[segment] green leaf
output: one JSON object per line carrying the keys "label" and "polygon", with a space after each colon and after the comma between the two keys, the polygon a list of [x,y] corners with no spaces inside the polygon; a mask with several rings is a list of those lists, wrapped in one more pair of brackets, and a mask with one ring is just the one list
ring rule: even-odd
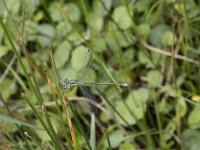
{"label": "green leaf", "polygon": [[177,101],[176,110],[176,114],[177,112],[178,117],[182,117],[186,114],[187,110],[187,106],[185,100],[184,99],[180,99],[180,97]]}
{"label": "green leaf", "polygon": [[176,39],[176,35],[175,37],[174,35],[171,31],[167,31],[163,33],[161,39],[163,45],[168,46],[172,46],[175,42],[176,44],[177,37]]}
{"label": "green leaf", "polygon": [[[114,131],[110,134],[108,134],[111,145],[111,148],[115,148],[118,147],[123,140],[124,138],[123,132],[119,130],[115,130],[117,131]],[[108,147],[108,144],[106,139],[105,142],[106,147]]]}
{"label": "green leaf", "polygon": [[21,2],[23,6],[24,7],[25,7],[26,14],[31,15],[28,17],[30,17],[35,14],[33,13],[39,8],[40,2],[39,0],[29,2],[31,1],[29,0],[25,0],[21,1]]}
{"label": "green leaf", "polygon": [[136,148],[133,144],[129,143],[124,143],[120,145],[119,150],[136,150]]}
{"label": "green leaf", "polygon": [[149,3],[148,1],[136,1],[135,6],[134,4],[135,10],[135,11],[139,13],[143,13],[143,12],[147,11],[147,10],[149,6],[148,7]]}
{"label": "green leaf", "polygon": [[95,71],[90,68],[85,68],[84,70],[79,73],[77,77],[80,81],[85,82],[95,82],[97,77],[96,78],[96,74]]}
{"label": "green leaf", "polygon": [[199,118],[200,114],[200,107],[199,106],[195,106],[191,113],[190,114],[188,118],[188,122],[189,126],[193,129],[199,128],[200,126],[200,116]]}
{"label": "green leaf", "polygon": [[125,6],[120,6],[116,8],[115,9],[113,14],[113,18],[117,24],[118,24],[120,28],[124,30],[130,28],[132,24],[132,21],[128,14],[128,13]]}
{"label": "green leaf", "polygon": [[[75,22],[79,21],[79,20],[81,16],[79,8],[73,3],[70,2],[66,3],[61,3],[61,6],[65,12],[66,12],[68,16],[74,23],[75,20]],[[51,3],[51,7],[50,5],[49,10],[50,13],[49,13],[52,19],[52,20],[56,21],[60,21],[64,20],[64,16],[63,15],[58,8],[57,9],[56,3]]]}
{"label": "green leaf", "polygon": [[152,82],[149,82],[149,85],[153,87],[158,86],[155,84],[161,85],[163,81],[163,76],[160,72],[156,70],[151,70],[153,71],[149,71],[147,75],[147,78]]}
{"label": "green leaf", "polygon": [[150,57],[149,54],[146,53],[142,50],[140,50],[137,55],[138,55],[139,62],[142,64],[146,64],[147,66],[147,68],[154,68],[155,66],[149,58]]}
{"label": "green leaf", "polygon": [[73,68],[77,70],[80,70],[87,66],[88,62],[89,63],[91,55],[88,48],[84,46],[78,46],[80,47],[76,47],[74,51],[72,53],[71,63]]}
{"label": "green leaf", "polygon": [[36,22],[38,22],[43,19],[44,15],[44,12],[42,11],[38,11],[35,15],[33,20]]}
{"label": "green leaf", "polygon": [[185,14],[184,5],[183,3],[176,3],[174,6],[175,10],[181,15],[184,15]]}
{"label": "green leaf", "polygon": [[87,16],[86,21],[89,27],[96,32],[100,32],[102,30],[103,26],[103,18],[98,16],[97,15],[93,13],[89,13]]}
{"label": "green leaf", "polygon": [[180,87],[184,82],[187,75],[186,73],[182,73],[176,80],[176,83],[177,87]]}
{"label": "green leaf", "polygon": [[37,31],[39,34],[46,36],[50,38],[53,38],[55,35],[55,31],[54,27],[49,24],[42,24],[38,26]]}
{"label": "green leaf", "polygon": [[137,28],[137,34],[141,37],[146,40],[149,35],[150,31],[150,25],[146,23],[142,23],[144,24],[140,24]]}
{"label": "green leaf", "polygon": [[[41,140],[46,141],[50,141],[51,139],[47,132],[45,131],[47,130],[36,130],[36,133]],[[59,125],[60,126],[57,120],[52,117],[51,119],[50,117],[50,120],[54,129],[57,134],[58,132],[59,127],[60,129]],[[40,121],[38,120],[36,120],[36,126],[39,128],[43,129],[43,127]]]}
{"label": "green leaf", "polygon": [[[54,21],[58,21],[56,22],[64,20],[64,17],[58,8],[57,9],[56,2],[52,2],[50,5],[49,10],[48,8],[49,14],[50,15],[52,20]],[[61,7],[63,7],[63,3],[59,5],[61,5]]]}
{"label": "green leaf", "polygon": [[119,42],[120,46],[123,47],[127,47],[131,45],[135,42],[135,38],[133,34],[131,34],[131,32],[127,30],[128,31],[124,31],[123,34],[121,32],[117,31],[116,35],[118,40],[116,41]]}
{"label": "green leaf", "polygon": [[149,98],[149,90],[146,88],[140,88],[138,89],[133,91],[134,100],[135,98],[137,101],[141,101],[146,102]]}
{"label": "green leaf", "polygon": [[174,118],[169,121],[168,122],[168,123],[165,128],[164,133],[166,134],[163,134],[163,138],[166,142],[171,139],[172,133],[174,133],[177,127],[177,123],[174,121],[177,119]]}
{"label": "green leaf", "polygon": [[115,50],[116,51],[120,49],[119,45],[115,39],[117,38],[113,37],[112,33],[110,32],[109,32],[107,33],[106,34],[104,38],[106,42],[106,43],[110,49]]}
{"label": "green leaf", "polygon": [[42,66],[46,64],[49,60],[50,56],[49,49],[45,49],[40,51],[39,51],[32,54],[32,56],[35,62],[38,66]]}
{"label": "green leaf", "polygon": [[38,26],[37,31],[39,35],[36,36],[36,39],[39,44],[44,47],[47,46],[49,46],[52,40],[55,35],[55,30],[51,25],[47,24],[43,24]]}
{"label": "green leaf", "polygon": [[[68,40],[71,41],[75,42],[76,43],[78,41],[82,41],[83,40],[79,32],[77,31],[73,32],[68,35]],[[84,35],[84,34],[83,33],[83,35]]]}
{"label": "green leaf", "polygon": [[[91,8],[93,8],[93,12],[91,12],[97,16],[103,17],[104,16],[107,14],[107,11],[108,10],[109,11],[111,8],[112,4],[112,0],[102,0],[102,2],[102,3],[100,1],[99,0],[95,0],[93,3],[93,7]],[[106,8],[107,10],[106,9],[105,11],[103,4],[102,6],[102,4],[103,3],[105,6]]]}
{"label": "green leaf", "polygon": [[0,92],[3,98],[6,100],[13,94],[17,91],[16,83],[14,82],[15,81],[7,78],[5,78],[0,84],[0,90],[1,88]]}
{"label": "green leaf", "polygon": [[64,37],[69,33],[72,31],[72,27],[70,23],[67,21],[62,21],[61,23],[60,21],[56,27],[56,34],[59,38]]}
{"label": "green leaf", "polygon": [[37,29],[39,25],[37,23],[30,20],[27,20],[25,23],[25,27],[26,25],[25,29],[24,33],[25,31],[25,35],[24,39],[26,39],[28,41],[35,41],[37,34]]}
{"label": "green leaf", "polygon": [[160,66],[161,61],[162,57],[160,54],[156,53],[151,53],[150,56],[151,54],[150,59],[151,57],[152,63],[156,66],[154,67],[159,66]]}
{"label": "green leaf", "polygon": [[170,30],[170,29],[167,25],[163,24],[161,24],[157,26],[151,30],[149,38],[151,44],[158,47],[162,47],[163,46],[162,39],[161,41],[163,34],[164,32],[165,34],[165,32]]}
{"label": "green leaf", "polygon": [[108,119],[112,119],[106,114],[107,113],[101,112],[99,116],[100,120],[104,123],[108,122],[110,120]]}
{"label": "green leaf", "polygon": [[166,85],[162,87],[161,91],[162,93],[166,93],[170,96],[172,97],[176,97],[177,95],[177,91],[170,85]]}
{"label": "green leaf", "polygon": [[17,132],[18,129],[16,125],[12,123],[5,121],[1,122],[3,123],[0,122],[1,124],[1,128],[2,128],[9,133],[13,133]]}
{"label": "green leaf", "polygon": [[160,112],[166,114],[170,112],[173,108],[173,107],[169,102],[168,104],[167,99],[163,98],[159,103],[158,107],[159,111]]}
{"label": "green leaf", "polygon": [[[146,110],[146,104],[143,102],[147,100],[148,96],[146,89],[141,89],[137,91],[135,91],[133,90],[128,96],[128,97],[125,101],[125,102],[131,111],[132,113],[129,112],[129,111],[122,101],[120,101],[116,104],[116,108],[119,113],[122,114],[123,114],[124,119],[131,125],[136,124],[139,119],[143,118],[144,114],[144,113]],[[124,121],[118,116],[116,118],[121,124],[126,125]],[[145,96],[144,97],[140,97],[142,92],[143,93],[146,92]]]}
{"label": "green leaf", "polygon": [[67,12],[67,14],[72,21],[76,22],[80,20],[81,14],[79,8],[77,7],[78,6],[73,3],[66,3],[68,4],[64,5],[63,9]]}
{"label": "green leaf", "polygon": [[66,79],[66,78],[70,80],[71,79],[76,79],[77,77],[78,71],[76,70],[71,66],[66,66],[68,67],[65,67],[61,70],[59,70],[59,76],[60,76],[62,80]]}
{"label": "green leaf", "polygon": [[6,1],[6,5],[9,11],[9,13],[15,14],[19,14],[18,13],[20,9],[20,2],[16,1]]}
{"label": "green leaf", "polygon": [[91,39],[91,43],[92,47],[95,47],[92,49],[98,52],[102,52],[106,50],[106,44],[104,39],[99,37],[98,39],[98,37],[96,38]]}
{"label": "green leaf", "polygon": [[54,53],[54,57],[55,61],[57,67],[60,68],[64,66],[65,64],[69,59],[70,54],[72,47],[71,43],[67,42],[69,41],[64,41],[60,44],[59,44]]}
{"label": "green leaf", "polygon": [[182,135],[182,140],[183,148],[186,150],[198,150],[200,146],[200,141],[199,143],[200,139],[200,132],[195,130],[189,129],[188,129],[184,131]]}
{"label": "green leaf", "polygon": [[0,58],[6,55],[9,50],[9,47],[2,45],[0,45]]}

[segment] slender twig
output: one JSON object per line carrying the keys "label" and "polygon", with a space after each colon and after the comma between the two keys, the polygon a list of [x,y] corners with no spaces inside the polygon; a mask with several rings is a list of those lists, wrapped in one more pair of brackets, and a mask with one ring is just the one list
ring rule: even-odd
{"label": "slender twig", "polygon": [[[152,46],[143,41],[141,41],[142,44],[146,49],[151,51],[157,53],[167,56],[170,56],[170,58],[173,54],[170,52],[168,52],[166,51]],[[199,64],[199,62],[190,58],[177,54],[174,54],[174,58],[181,60],[182,60],[195,64]]]}

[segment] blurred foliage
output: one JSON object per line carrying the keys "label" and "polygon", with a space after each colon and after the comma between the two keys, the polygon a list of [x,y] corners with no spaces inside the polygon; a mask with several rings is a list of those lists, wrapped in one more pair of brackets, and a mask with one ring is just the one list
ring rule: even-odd
{"label": "blurred foliage", "polygon": [[[200,107],[199,103],[200,99],[200,76],[199,57],[200,51],[199,40],[200,28],[199,24],[200,18],[199,1],[152,0],[148,1],[124,0],[63,1],[29,0],[5,0],[7,7],[17,26],[23,34],[25,45],[30,55],[31,66],[46,104],[52,103],[52,94],[45,76],[45,69],[49,73],[53,82],[57,85],[50,57],[50,48],[52,44],[55,61],[61,81],[65,79],[77,79],[87,82],[113,82],[113,79],[120,83],[125,81],[131,86],[127,88],[117,88],[113,86],[89,87],[96,95],[100,95],[105,112],[100,110],[96,117],[98,118],[97,143],[97,149],[108,149],[108,143],[104,134],[99,129],[102,125],[109,129],[108,133],[112,148],[135,150],[140,148],[149,149],[153,148],[168,149],[182,149],[195,150],[199,148]],[[27,96],[35,106],[39,105],[37,97],[30,88],[20,65],[16,60],[10,61],[14,55],[9,42],[1,26],[0,28],[0,93],[15,117],[19,115],[21,119],[38,127],[42,127],[41,123],[35,118],[33,113],[26,110],[30,106],[20,97],[20,92],[25,90]],[[20,41],[20,37],[2,1],[0,1],[0,18],[6,25],[31,79],[32,75]],[[19,141],[18,130],[15,125],[5,121],[1,126],[0,134],[5,133],[6,137],[0,144],[12,146],[13,140]],[[82,124],[89,136],[88,104],[80,101],[74,104]],[[32,145],[39,148],[42,140],[45,144],[44,148],[52,148],[49,136],[43,131],[35,131],[29,130],[33,138]],[[53,127],[61,140],[64,137],[54,105],[48,107]],[[86,149],[86,143],[75,124],[75,131],[81,149]],[[69,97],[80,96],[77,87],[68,92]],[[64,17],[64,13],[56,6],[58,2],[71,20]],[[0,103],[0,112],[5,115],[4,103]],[[109,106],[105,100],[112,104],[113,108]],[[26,13],[23,21],[23,9]],[[135,133],[130,129],[134,127]],[[175,57],[169,57],[168,53]]]}

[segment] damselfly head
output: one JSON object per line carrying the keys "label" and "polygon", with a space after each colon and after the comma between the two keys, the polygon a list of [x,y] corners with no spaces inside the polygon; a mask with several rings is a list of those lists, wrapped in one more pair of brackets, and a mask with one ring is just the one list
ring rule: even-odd
{"label": "damselfly head", "polygon": [[63,87],[63,88],[68,86],[69,84],[69,82],[66,78],[64,81],[60,83],[60,86]]}

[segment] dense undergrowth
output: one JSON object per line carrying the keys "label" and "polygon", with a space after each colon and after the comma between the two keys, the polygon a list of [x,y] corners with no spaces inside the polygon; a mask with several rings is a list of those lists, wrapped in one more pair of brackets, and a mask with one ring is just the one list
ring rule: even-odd
{"label": "dense undergrowth", "polygon": [[[182,0],[178,1],[172,0],[103,0],[85,1],[81,0],[71,1],[22,0],[18,1],[12,0],[0,0],[0,7],[0,97],[0,138],[0,149],[118,149],[122,150],[147,149],[178,149],[197,150],[200,146],[200,103],[200,66],[199,62],[200,46],[200,28],[199,24],[200,16],[199,1]],[[84,96],[79,86],[71,86],[67,88],[60,86],[66,78],[71,81],[76,78],[82,82],[92,82],[127,83],[130,87],[124,87],[108,85],[100,86],[88,86],[86,95],[92,92],[95,96],[96,101],[92,101]],[[98,109],[97,113],[91,112],[91,106]]]}

